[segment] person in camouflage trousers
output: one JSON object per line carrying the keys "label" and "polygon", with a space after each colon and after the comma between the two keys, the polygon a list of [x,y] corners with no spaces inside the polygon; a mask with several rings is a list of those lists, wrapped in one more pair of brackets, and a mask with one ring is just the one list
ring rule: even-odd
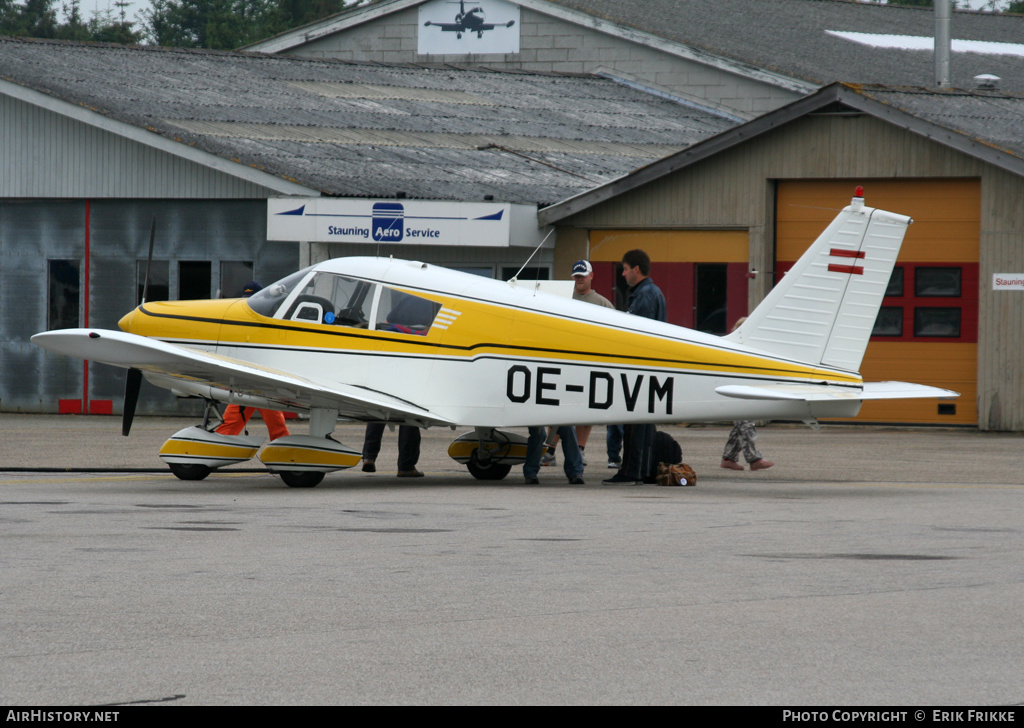
{"label": "person in camouflage trousers", "polygon": [[721,467],[725,469],[744,470],[744,466],[738,462],[741,451],[751,470],[760,470],[772,467],[774,462],[766,460],[758,450],[755,443],[757,435],[755,424],[751,421],[735,421],[724,450],[722,458]]}

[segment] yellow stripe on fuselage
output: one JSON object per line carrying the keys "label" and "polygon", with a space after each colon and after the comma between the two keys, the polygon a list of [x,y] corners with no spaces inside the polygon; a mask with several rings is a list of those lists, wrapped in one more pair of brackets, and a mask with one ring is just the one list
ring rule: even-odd
{"label": "yellow stripe on fuselage", "polygon": [[775,377],[854,384],[862,383],[860,375],[639,332],[603,324],[509,306],[418,291],[408,291],[461,313],[446,329],[434,325],[425,335],[369,330],[354,327],[274,319],[255,313],[243,299],[148,303],[121,319],[120,326],[128,332],[160,339],[240,346],[259,346],[436,357],[469,361],[482,356],[581,363],[684,371],[717,372],[732,376]]}

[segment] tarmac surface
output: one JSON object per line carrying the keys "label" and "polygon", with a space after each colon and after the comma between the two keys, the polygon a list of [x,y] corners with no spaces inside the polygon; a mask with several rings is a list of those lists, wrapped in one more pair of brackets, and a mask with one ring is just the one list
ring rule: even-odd
{"label": "tarmac surface", "polygon": [[[165,438],[194,421],[138,417],[131,438],[121,438],[118,417],[0,415],[0,704],[23,706],[337,704],[638,704],[814,706],[1008,706],[1024,702],[1023,436],[961,429],[772,426],[759,429],[758,445],[777,466],[767,471],[726,471],[717,467],[729,427],[668,427],[699,476],[698,487],[605,486],[604,429],[594,428],[584,486],[569,486],[559,467],[542,469],[540,486],[525,486],[518,467],[503,482],[478,482],[444,453],[456,433],[435,429],[424,434],[419,480],[395,478],[396,436],[387,432],[376,475],[354,470],[332,473],[315,489],[289,489],[253,461],[195,482],[178,481],[154,454]],[[363,426],[345,423],[334,436],[359,447]]]}

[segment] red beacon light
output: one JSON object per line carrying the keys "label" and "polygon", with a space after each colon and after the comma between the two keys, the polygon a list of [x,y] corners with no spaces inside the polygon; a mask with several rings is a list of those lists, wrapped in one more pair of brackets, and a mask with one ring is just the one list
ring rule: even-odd
{"label": "red beacon light", "polygon": [[851,209],[856,210],[861,210],[864,206],[864,197],[863,199],[864,191],[863,186],[856,186],[854,196],[851,202]]}

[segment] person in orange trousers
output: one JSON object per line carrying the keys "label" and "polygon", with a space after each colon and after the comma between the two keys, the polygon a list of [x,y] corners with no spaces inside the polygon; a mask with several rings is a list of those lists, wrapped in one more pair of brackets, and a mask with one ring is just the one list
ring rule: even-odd
{"label": "person in orange trousers", "polygon": [[[223,423],[216,428],[216,433],[228,435],[236,435],[242,432],[256,408],[250,407],[244,408],[231,403],[226,409],[223,418]],[[271,441],[290,434],[285,422],[285,418],[282,412],[273,410],[259,409],[262,418],[268,429]]]}
{"label": "person in orange trousers", "polygon": [[[216,428],[216,433],[228,435],[237,435],[243,431],[246,424],[256,408],[250,407],[241,407],[235,404],[231,404],[225,410],[222,424]],[[279,411],[259,409],[262,418],[268,429],[271,441],[290,434],[285,422],[284,414]],[[241,294],[242,298],[248,298],[263,288],[258,281],[253,280],[246,284]]]}

